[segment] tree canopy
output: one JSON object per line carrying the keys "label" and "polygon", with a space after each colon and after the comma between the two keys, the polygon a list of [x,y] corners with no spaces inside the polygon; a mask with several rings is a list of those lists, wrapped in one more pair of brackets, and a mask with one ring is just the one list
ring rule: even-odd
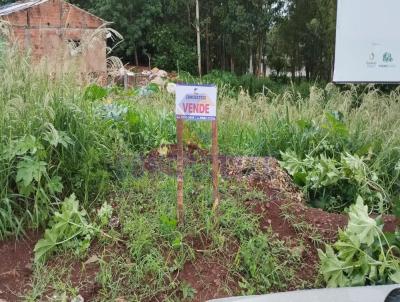
{"label": "tree canopy", "polygon": [[[251,72],[263,74],[268,66],[275,75],[285,75],[289,72],[293,77],[300,72],[309,79],[331,79],[333,65],[334,43],[336,16],[336,0],[200,0],[200,21],[202,48],[202,66],[206,73],[216,69],[231,71],[240,74]],[[127,62],[144,65],[150,64],[169,70],[183,70],[195,73],[197,69],[196,56],[195,0],[69,0],[74,4],[88,10],[113,23],[112,27],[119,31],[126,39],[114,51]],[[0,0],[0,4],[6,4],[9,0]]]}
{"label": "tree canopy", "polygon": [[[242,74],[250,71],[262,75],[268,66],[276,75],[291,73],[293,77],[301,71],[308,79],[330,79],[332,71],[336,10],[336,0],[200,0],[200,21],[202,46],[203,70],[209,72],[214,69],[226,70]],[[118,49],[118,54],[133,63],[148,64],[148,54],[152,59],[153,64],[166,69],[178,69],[195,72],[196,66],[195,1],[191,0],[70,0],[73,2],[114,23],[114,27],[124,35],[125,40]]]}

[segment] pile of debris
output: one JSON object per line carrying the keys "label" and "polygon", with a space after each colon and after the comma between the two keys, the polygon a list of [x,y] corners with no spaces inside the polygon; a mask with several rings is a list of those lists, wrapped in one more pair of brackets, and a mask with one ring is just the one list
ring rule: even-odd
{"label": "pile of debris", "polygon": [[162,89],[166,89],[170,92],[172,86],[169,82],[177,78],[175,74],[170,74],[164,70],[159,69],[155,67],[154,69],[148,70],[144,69],[144,70],[138,72],[134,72],[135,68],[129,69],[122,67],[119,71],[119,78],[118,83],[122,84],[125,88],[134,87],[142,87],[146,86],[150,84],[154,84]]}

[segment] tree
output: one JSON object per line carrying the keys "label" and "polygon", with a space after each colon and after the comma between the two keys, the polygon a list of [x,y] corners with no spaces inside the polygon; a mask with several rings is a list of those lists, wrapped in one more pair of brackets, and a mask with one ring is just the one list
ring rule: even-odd
{"label": "tree", "polygon": [[107,21],[113,22],[113,28],[120,32],[124,37],[124,42],[119,45],[116,50],[117,54],[126,58],[131,61],[134,61],[137,65],[139,62],[139,50],[144,48],[146,45],[146,31],[154,25],[154,17],[161,14],[161,0],[91,0],[85,2],[81,0],[75,0],[71,2],[91,11]]}
{"label": "tree", "polygon": [[0,0],[0,6],[14,2],[13,0]]}
{"label": "tree", "polygon": [[321,79],[330,80],[333,66],[332,66],[334,51],[334,40],[336,17],[336,1],[332,0],[291,0],[288,4],[288,12],[284,20],[277,25],[277,30],[284,39],[276,39],[280,44],[280,48],[287,57],[289,70],[294,78],[295,72],[304,68],[305,70],[307,79]]}

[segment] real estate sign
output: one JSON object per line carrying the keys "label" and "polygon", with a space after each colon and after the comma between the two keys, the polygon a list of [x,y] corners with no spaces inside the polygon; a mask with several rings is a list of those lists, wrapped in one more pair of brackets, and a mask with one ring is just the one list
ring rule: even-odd
{"label": "real estate sign", "polygon": [[344,83],[349,82],[400,82],[400,0],[338,0],[336,40],[335,66],[334,73],[334,82]]}
{"label": "real estate sign", "polygon": [[212,141],[211,153],[212,157],[212,169],[213,191],[213,210],[216,211],[219,205],[219,192],[218,188],[219,178],[218,138],[217,117],[217,87],[214,85],[204,85],[178,84],[176,87],[176,104],[175,108],[177,123],[177,180],[177,216],[179,223],[183,223],[184,219],[183,181],[184,173],[184,144],[183,140],[184,120],[205,121],[211,121]]}
{"label": "real estate sign", "polygon": [[190,120],[207,120],[212,121],[216,119],[217,93],[217,87],[213,85],[200,85],[178,84],[176,87],[176,115],[177,119]]}

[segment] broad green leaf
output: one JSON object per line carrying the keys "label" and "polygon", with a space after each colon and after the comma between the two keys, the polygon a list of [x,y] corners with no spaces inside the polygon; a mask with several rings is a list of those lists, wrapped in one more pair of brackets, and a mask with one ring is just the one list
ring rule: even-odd
{"label": "broad green leaf", "polygon": [[74,194],[67,198],[66,198],[62,204],[59,212],[55,212],[50,224],[51,228],[46,230],[45,234],[43,239],[39,240],[35,247],[35,260],[36,262],[44,260],[49,253],[56,249],[58,245],[62,245],[67,248],[72,248],[77,250],[80,252],[84,252],[89,247],[92,236],[94,234],[93,227],[87,223],[85,218],[86,212],[83,210],[79,210],[79,203]]}
{"label": "broad green leaf", "polygon": [[52,194],[61,193],[63,189],[63,185],[61,181],[61,177],[57,176],[55,176],[51,178],[47,184],[47,186],[49,190]]}
{"label": "broad green leaf", "polygon": [[400,271],[397,271],[397,272],[391,275],[390,276],[391,281],[392,281],[397,284],[400,284]]}
{"label": "broad green leaf", "polygon": [[349,218],[348,231],[353,234],[356,234],[362,244],[364,243],[371,246],[379,234],[378,233],[378,229],[377,224],[375,220],[369,217],[368,210],[368,206],[365,206],[363,201],[361,197],[358,197],[355,205],[351,206],[349,214]]}
{"label": "broad green leaf", "polygon": [[51,230],[46,230],[45,233],[44,238],[39,240],[35,246],[34,250],[35,254],[35,258],[34,259],[35,263],[41,262],[45,258],[46,254],[50,253],[56,247],[57,243],[57,234]]}
{"label": "broad green leaf", "polygon": [[48,130],[45,134],[44,136],[44,140],[48,141],[53,147],[56,147],[61,144],[64,148],[68,147],[68,145],[72,145],[73,143],[72,139],[71,139],[65,132],[61,131],[56,130],[52,124],[48,124]]}
{"label": "broad green leaf", "polygon": [[378,269],[376,265],[371,265],[370,272],[368,278],[372,283],[375,283],[377,281],[378,277]]}
{"label": "broad green leaf", "polygon": [[347,233],[340,230],[339,231],[339,236],[340,240],[335,243],[334,246],[338,252],[338,257],[342,260],[349,264],[351,264],[351,263],[353,259],[359,251],[358,250],[360,246],[360,243],[357,236],[351,235]]}
{"label": "broad green leaf", "polygon": [[2,156],[4,159],[11,160],[18,156],[30,155],[34,155],[36,154],[38,150],[42,150],[43,146],[37,141],[36,137],[35,137],[31,135],[27,135],[17,140],[12,141],[5,150]]}
{"label": "broad green leaf", "polygon": [[35,160],[29,157],[25,157],[22,161],[18,163],[17,168],[17,172],[16,181],[20,183],[25,187],[28,187],[35,179],[38,183],[39,182],[42,176],[42,175],[46,173],[46,168],[47,164],[44,162]]}
{"label": "broad green leaf", "polygon": [[98,85],[94,84],[87,86],[84,93],[84,98],[91,101],[94,101],[102,99],[107,96],[108,93],[106,89]]}
{"label": "broad green leaf", "polygon": [[344,287],[349,285],[350,283],[349,279],[345,275],[346,263],[338,259],[333,250],[331,246],[326,245],[326,254],[320,250],[318,250],[319,257],[321,261],[321,266],[320,268],[328,287]]}

